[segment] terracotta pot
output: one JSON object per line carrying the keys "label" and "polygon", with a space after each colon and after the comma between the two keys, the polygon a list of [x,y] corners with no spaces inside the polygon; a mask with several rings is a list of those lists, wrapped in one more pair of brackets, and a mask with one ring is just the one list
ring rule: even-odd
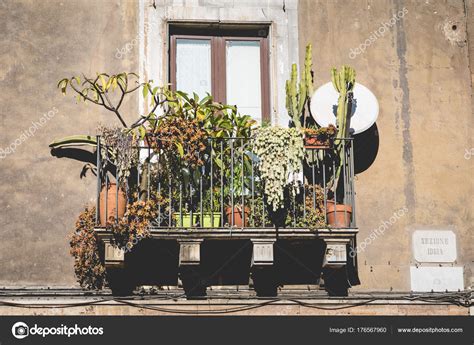
{"label": "terracotta pot", "polygon": [[[118,212],[118,219],[124,216],[126,204],[126,196],[123,190],[121,188],[118,192],[118,204],[117,201],[117,187],[116,183],[109,183],[106,191],[105,185],[103,185],[100,194],[99,202],[100,206],[100,225],[104,227],[108,221],[109,223],[112,218],[114,221]],[[106,199],[107,201],[107,214],[106,211]]]}
{"label": "terracotta pot", "polygon": [[245,221],[243,224],[242,213],[243,215],[242,208],[243,207],[238,206],[234,206],[233,213],[231,207],[227,207],[225,208],[225,212],[227,219],[227,224],[232,225],[232,212],[234,215],[234,223],[233,225],[236,227],[248,227],[249,223],[250,208],[245,206],[244,210],[245,214]]}
{"label": "terracotta pot", "polygon": [[327,207],[326,212],[328,225],[332,227],[339,228],[345,228],[350,227],[352,211],[352,207],[350,205],[340,204],[335,205],[334,201],[328,199],[327,203]]}
{"label": "terracotta pot", "polygon": [[330,142],[319,140],[317,137],[313,136],[309,136],[304,138],[304,144],[305,148],[316,149],[328,149],[332,146]]}

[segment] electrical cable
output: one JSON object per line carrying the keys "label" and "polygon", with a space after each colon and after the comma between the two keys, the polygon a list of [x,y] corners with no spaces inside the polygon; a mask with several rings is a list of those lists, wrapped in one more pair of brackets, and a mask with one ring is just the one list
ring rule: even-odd
{"label": "electrical cable", "polygon": [[[164,296],[161,298],[156,298],[159,296],[135,296],[119,298],[115,297],[103,298],[93,301],[74,303],[42,304],[21,303],[0,301],[0,305],[4,306],[24,308],[46,308],[50,309],[55,308],[66,308],[99,305],[102,303],[114,302],[132,307],[151,310],[168,313],[181,314],[224,314],[256,309],[279,302],[290,302],[304,307],[325,310],[338,310],[351,308],[366,305],[376,301],[384,301],[398,299],[403,299],[411,301],[419,301],[427,303],[444,303],[453,304],[462,307],[470,307],[474,305],[472,301],[472,291],[466,292],[447,293],[431,294],[421,294],[390,297],[373,297],[365,301],[354,303],[340,303],[344,305],[333,307],[325,307],[318,304],[305,302],[297,298],[283,297],[274,298],[270,300],[266,299],[260,303],[241,303],[244,305],[224,309],[212,310],[196,310],[161,307],[139,303],[131,302],[138,300],[176,300],[176,296]],[[327,300],[327,297],[317,296],[313,299],[322,299]],[[310,299],[305,295],[305,300]],[[233,298],[224,298],[228,300]]]}

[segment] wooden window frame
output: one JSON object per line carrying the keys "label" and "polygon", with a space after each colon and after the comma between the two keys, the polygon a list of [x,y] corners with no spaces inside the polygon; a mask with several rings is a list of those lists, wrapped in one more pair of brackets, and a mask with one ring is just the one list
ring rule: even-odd
{"label": "wooden window frame", "polygon": [[[268,27],[265,29],[226,29],[202,28],[176,27],[178,28],[170,28],[170,33],[169,38],[170,42],[169,61],[169,81],[173,90],[176,90],[176,39],[188,39],[205,40],[210,41],[211,49],[211,92],[215,100],[226,105],[226,41],[258,41],[260,45],[260,69],[262,122],[267,122],[271,120],[270,112],[270,83],[269,60]],[[266,33],[263,36],[262,32]]]}

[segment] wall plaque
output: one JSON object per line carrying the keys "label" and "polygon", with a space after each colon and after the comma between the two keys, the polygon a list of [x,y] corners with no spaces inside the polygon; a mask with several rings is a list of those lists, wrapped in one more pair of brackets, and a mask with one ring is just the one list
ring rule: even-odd
{"label": "wall plaque", "polygon": [[420,267],[410,266],[411,286],[411,290],[417,292],[428,292],[432,291],[436,292],[464,290],[463,271],[463,267]]}
{"label": "wall plaque", "polygon": [[453,231],[443,230],[418,230],[413,233],[412,241],[413,239],[413,247],[414,259],[419,262],[430,263],[451,263],[455,261],[457,256],[456,245],[456,237]]}

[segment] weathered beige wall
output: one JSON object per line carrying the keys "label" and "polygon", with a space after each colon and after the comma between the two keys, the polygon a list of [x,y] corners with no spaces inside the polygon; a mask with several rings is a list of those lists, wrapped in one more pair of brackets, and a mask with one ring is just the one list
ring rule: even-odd
{"label": "weathered beige wall", "polygon": [[[359,242],[363,241],[383,220],[387,221],[395,211],[406,206],[409,212],[359,254],[359,268],[362,284],[358,289],[383,290],[408,290],[410,286],[409,266],[413,264],[411,245],[411,234],[414,229],[451,229],[456,232],[458,244],[458,265],[464,265],[466,287],[471,283],[473,252],[473,159],[464,159],[465,150],[472,148],[471,73],[466,28],[465,2],[461,0],[444,1],[390,0],[354,1],[336,0],[327,1],[313,0],[300,0],[299,16],[300,58],[306,43],[313,43],[316,87],[330,80],[329,70],[333,66],[348,64],[356,68],[358,81],[371,89],[380,101],[380,114],[377,122],[380,142],[378,155],[373,165],[358,176],[356,183],[358,225],[360,229]],[[348,55],[394,14],[405,8],[406,15],[374,42],[362,54]]]}
{"label": "weathered beige wall", "polygon": [[[358,73],[357,80],[369,87],[379,99],[381,110],[378,122],[380,145],[376,162],[357,178],[357,215],[361,241],[397,210],[406,206],[409,212],[359,255],[359,267],[362,284],[358,289],[381,290],[406,290],[410,289],[409,266],[413,263],[411,251],[411,232],[416,228],[454,229],[458,240],[458,265],[465,265],[466,287],[471,281],[473,256],[472,223],[473,159],[464,159],[465,150],[474,147],[472,139],[471,74],[469,67],[474,65],[466,40],[466,9],[474,9],[472,0],[465,4],[462,0],[392,1],[301,0],[299,4],[299,37],[301,58],[307,42],[313,43],[315,77],[317,86],[329,80],[329,68],[346,63],[354,66]],[[94,202],[95,182],[94,177],[78,178],[84,163],[52,157],[47,145],[55,138],[71,134],[94,133],[99,121],[117,123],[111,116],[90,105],[76,104],[71,96],[62,97],[54,85],[63,77],[83,72],[90,74],[100,71],[117,72],[138,70],[138,47],[132,43],[137,36],[138,2],[121,0],[93,1],[6,1],[0,2],[0,112],[0,149],[6,148],[46,112],[57,108],[57,114],[11,154],[0,160],[0,196],[0,286],[23,285],[75,285],[68,239],[78,213],[86,202]],[[365,52],[352,59],[348,55],[396,12],[405,7],[408,11],[404,18],[368,47]],[[473,42],[474,23],[470,15],[468,41]],[[132,51],[117,59],[117,50],[128,46]],[[135,102],[125,104],[132,114],[137,110]],[[456,32],[451,31],[454,22],[457,27]]]}
{"label": "weathered beige wall", "polygon": [[[0,2],[0,128],[0,149],[4,149],[11,144],[36,121],[49,111],[57,111],[53,118],[37,129],[34,135],[16,147],[15,152],[0,160],[0,259],[0,285],[75,285],[68,242],[76,217],[85,204],[94,200],[95,180],[92,175],[84,179],[78,178],[84,163],[65,158],[59,159],[51,156],[48,144],[56,138],[74,134],[94,134],[97,123],[118,123],[109,115],[90,105],[77,104],[71,95],[64,96],[55,88],[59,79],[83,72],[88,75],[103,71],[111,73],[137,70],[137,46],[131,47],[132,51],[121,59],[116,58],[117,48],[121,48],[136,36],[137,17],[137,6],[135,2],[110,0],[104,1],[86,0],[62,1],[7,0]],[[136,111],[134,101],[124,105],[131,111]]]}

